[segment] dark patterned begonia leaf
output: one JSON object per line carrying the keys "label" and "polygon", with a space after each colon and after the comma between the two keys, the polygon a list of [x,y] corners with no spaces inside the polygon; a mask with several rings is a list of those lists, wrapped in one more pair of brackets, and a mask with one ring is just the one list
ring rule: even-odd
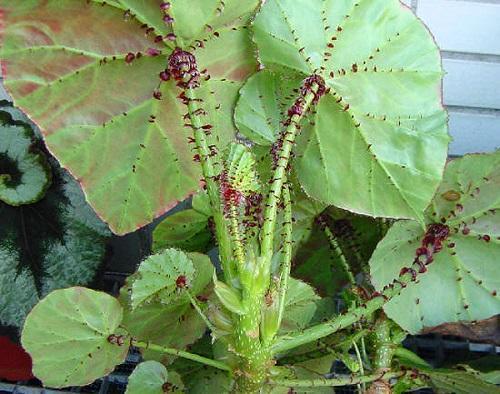
{"label": "dark patterned begonia leaf", "polygon": [[9,112],[3,109],[16,110],[11,107],[0,107],[0,200],[10,205],[17,206],[33,203],[40,200],[44,195],[51,182],[51,171],[44,154],[36,149],[31,127],[12,118]]}
{"label": "dark patterned begonia leaf", "polygon": [[[0,286],[2,293],[0,300],[0,322],[4,325],[20,327],[26,315],[39,299],[54,289],[75,285],[85,285],[94,278],[95,272],[104,259],[106,238],[111,235],[105,224],[100,221],[86,202],[77,182],[51,159],[49,162],[52,168],[53,182],[38,202],[15,207],[0,201]],[[10,140],[2,137],[0,145],[8,141],[20,147],[26,146],[31,152],[41,144],[34,138],[29,125],[21,112],[10,106],[1,106],[0,113],[3,122],[10,121],[12,126],[2,126],[0,133],[12,133]],[[44,153],[39,151],[28,154],[48,167]],[[12,137],[16,132],[21,140],[16,141]],[[0,153],[0,161],[4,157]],[[43,181],[44,172],[40,176]]]}

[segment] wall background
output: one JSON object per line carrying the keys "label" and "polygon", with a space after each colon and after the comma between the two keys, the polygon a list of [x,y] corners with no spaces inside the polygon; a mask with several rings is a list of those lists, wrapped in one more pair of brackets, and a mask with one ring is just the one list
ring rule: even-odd
{"label": "wall background", "polygon": [[459,155],[474,152],[490,152],[500,147],[500,0],[404,0],[429,27],[442,51],[444,68],[447,73],[444,80],[444,102],[448,107],[450,114],[450,133],[454,140],[450,147],[450,155]]}

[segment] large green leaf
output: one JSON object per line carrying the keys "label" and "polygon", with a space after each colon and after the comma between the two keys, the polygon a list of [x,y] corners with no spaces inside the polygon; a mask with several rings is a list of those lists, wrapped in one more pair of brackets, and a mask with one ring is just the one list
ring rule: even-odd
{"label": "large green leaf", "polygon": [[[450,162],[446,170],[444,180],[438,191],[431,207],[426,214],[426,218],[429,223],[445,223],[450,229],[450,234],[441,252],[435,254],[434,261],[428,268],[428,272],[402,291],[401,295],[385,305],[386,314],[411,333],[447,322],[484,319],[496,314],[500,311],[498,263],[500,259],[500,217],[497,213],[500,205],[500,151],[490,155],[470,155]],[[402,268],[411,264],[425,234],[423,228],[414,222],[399,222],[394,225],[378,246],[370,262],[373,282],[378,290],[393,280]]]}
{"label": "large green leaf", "polygon": [[127,339],[119,327],[122,319],[122,309],[118,301],[109,295],[80,287],[54,291],[36,305],[27,317],[22,336],[22,345],[30,354],[33,360],[33,373],[48,387],[82,386],[88,384],[112,371],[114,367],[124,361],[128,351]]}
{"label": "large green leaf", "polygon": [[[96,270],[104,259],[106,238],[110,233],[105,224],[101,222],[86,203],[79,185],[65,172],[60,169],[55,162],[51,159],[53,181],[44,198],[36,203],[15,207],[0,202],[0,286],[2,293],[0,300],[0,324],[21,327],[26,315],[38,300],[54,289],[76,285],[84,285],[93,280]],[[4,111],[8,111],[15,123],[16,130],[27,130],[28,125],[20,112],[14,108],[2,106],[0,116],[4,119]],[[28,140],[32,150],[40,147],[40,141],[31,142],[31,135]]]}
{"label": "large green leaf", "polygon": [[[18,206],[33,203],[40,200],[44,196],[45,192],[50,185],[51,177],[50,168],[43,153],[34,151],[32,136],[33,134],[28,126],[19,123],[15,124],[11,119],[2,119],[0,126],[0,200],[10,205]],[[2,117],[9,115],[2,111]]]}
{"label": "large green leaf", "polygon": [[[173,30],[177,36],[181,37],[185,44],[191,43],[194,39],[201,39],[213,31],[219,32],[221,30],[228,29],[239,25],[246,24],[260,2],[259,0],[192,0],[188,2],[184,0],[172,0],[169,12],[174,19]],[[133,0],[125,0],[129,3],[134,2]],[[157,6],[155,2],[148,1],[153,3]]]}
{"label": "large green leaf", "polygon": [[355,212],[376,216],[420,219],[440,181],[447,154],[447,117],[441,102],[442,69],[438,48],[421,22],[397,0],[344,1],[322,0],[269,0],[264,4],[253,25],[254,39],[259,49],[259,58],[268,70],[255,76],[242,91],[242,101],[235,118],[245,134],[257,143],[270,143],[279,130],[275,109],[284,107],[297,93],[289,90],[290,83],[275,80],[284,71],[304,77],[314,74],[322,76],[330,90],[309,117],[299,138],[296,167],[301,184],[307,193],[317,199]]}
{"label": "large green leaf", "polygon": [[[21,2],[5,2],[1,4],[3,48],[2,63],[6,87],[16,102],[42,129],[48,147],[57,158],[81,183],[91,205],[116,234],[124,234],[148,223],[198,188],[200,172],[187,141],[192,132],[182,119],[187,109],[177,97],[180,92],[173,81],[161,83],[162,101],[154,99],[153,94],[160,82],[158,75],[165,67],[174,45],[171,41],[155,42],[155,38],[171,31],[163,22],[158,1],[148,0],[140,1],[29,0]],[[211,77],[197,93],[204,102],[203,107],[210,114],[203,120],[214,126],[210,144],[223,146],[234,134],[231,113],[241,83],[256,67],[248,31],[242,28],[247,16],[258,4],[257,0],[241,2],[227,0],[225,10],[213,14],[202,22],[186,12],[209,11],[209,6],[198,7],[180,1],[172,3],[172,12],[178,20],[173,26],[181,31],[186,45],[193,40],[202,40],[192,47],[200,70],[207,69]],[[204,31],[208,21],[217,31]],[[128,54],[134,54],[135,59],[130,63],[125,60]],[[159,56],[151,56],[156,49],[162,52]]]}

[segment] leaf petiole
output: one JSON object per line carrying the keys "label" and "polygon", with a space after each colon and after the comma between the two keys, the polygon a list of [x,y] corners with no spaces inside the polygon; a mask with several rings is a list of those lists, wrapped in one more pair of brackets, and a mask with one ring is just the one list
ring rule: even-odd
{"label": "leaf petiole", "polygon": [[139,341],[134,339],[131,341],[131,345],[143,349],[148,349],[180,357],[194,361],[200,363],[222,370],[227,371],[231,371],[231,368],[229,366],[222,362],[191,353],[184,351],[172,348],[165,347],[147,342]]}
{"label": "leaf petiole", "polygon": [[287,379],[279,380],[272,380],[268,383],[275,386],[292,387],[333,387],[362,384],[376,381],[381,379],[388,380],[404,376],[404,372],[387,372],[387,373],[362,376],[351,376],[344,378],[333,378],[331,379],[325,378],[301,380],[285,380]]}

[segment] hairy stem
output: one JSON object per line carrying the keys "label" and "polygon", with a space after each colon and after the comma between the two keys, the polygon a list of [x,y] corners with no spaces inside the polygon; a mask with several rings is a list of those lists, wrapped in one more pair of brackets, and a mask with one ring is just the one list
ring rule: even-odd
{"label": "hairy stem", "polygon": [[337,239],[328,226],[329,225],[324,225],[324,231],[327,238],[331,247],[337,255],[339,257],[342,267],[347,275],[350,283],[354,286],[356,285],[356,280],[345,257],[345,255],[337,240]]}
{"label": "hairy stem", "polygon": [[216,329],[205,315],[201,309],[197,301],[192,295],[189,291],[186,291],[192,305],[202,319],[210,330],[211,331],[215,333]]}
{"label": "hairy stem", "polygon": [[[414,278],[411,272],[407,272],[402,275],[390,285],[379,295],[366,302],[366,304],[354,308],[350,308],[347,312],[332,319],[324,323],[317,325],[295,334],[290,334],[285,337],[278,338],[272,349],[274,354],[283,352],[314,341],[332,334],[340,330],[348,327],[364,318],[368,317],[391,299],[399,295],[402,289],[412,282]],[[413,266],[417,271],[420,267],[415,263]]]}
{"label": "hairy stem", "polygon": [[207,140],[201,117],[198,113],[202,113],[202,108],[199,101],[196,96],[195,88],[187,88],[183,91],[188,100],[188,111],[192,127],[194,131],[194,137],[197,151],[199,155],[202,171],[211,205],[214,219],[216,237],[219,248],[219,252],[224,274],[229,283],[236,277],[235,267],[231,267],[232,255],[231,242],[229,238],[229,234],[221,207],[219,187],[215,179],[217,175]]}
{"label": "hairy stem", "polygon": [[240,226],[238,220],[238,211],[236,206],[232,205],[230,209],[230,220],[229,222],[232,239],[234,247],[234,255],[237,261],[239,270],[243,269],[245,262],[245,254],[242,235],[241,236]]}
{"label": "hairy stem", "polygon": [[280,294],[278,318],[278,322],[277,327],[279,328],[282,322],[285,305],[286,295],[291,270],[292,248],[292,210],[289,185],[285,182],[283,189],[284,219],[283,230],[284,243],[283,248],[283,264],[281,269]]}
{"label": "hairy stem", "polygon": [[276,168],[272,177],[272,181],[269,193],[267,199],[262,230],[261,255],[268,257],[269,263],[273,252],[274,236],[274,232],[276,224],[277,208],[286,176],[286,170],[288,166],[292,150],[300,127],[300,123],[310,107],[319,88],[315,83],[310,92],[304,98],[304,104],[302,113],[293,115],[283,137],[283,145],[281,150],[278,155],[279,159]]}
{"label": "hairy stem", "polygon": [[204,364],[222,370],[227,371],[231,371],[231,368],[223,362],[218,361],[194,354],[180,350],[166,347],[154,344],[147,342],[132,340],[131,345],[140,348],[144,349],[148,349],[180,357]]}
{"label": "hairy stem", "polygon": [[[363,361],[357,343],[353,340],[353,345],[359,366],[359,372],[363,375],[365,374],[364,369]],[[360,384],[358,384],[358,388],[360,392],[364,393],[366,390],[366,383],[364,382]]]}
{"label": "hairy stem", "polygon": [[376,374],[364,376],[352,376],[345,378],[335,378],[333,379],[323,378],[307,380],[271,380],[268,384],[285,387],[335,387],[361,384],[376,381],[382,378],[387,379],[398,378],[405,374],[401,372],[389,372],[381,374]]}
{"label": "hairy stem", "polygon": [[374,368],[378,371],[390,370],[394,354],[397,347],[393,342],[391,336],[391,325],[389,320],[383,315],[375,324],[375,349]]}

